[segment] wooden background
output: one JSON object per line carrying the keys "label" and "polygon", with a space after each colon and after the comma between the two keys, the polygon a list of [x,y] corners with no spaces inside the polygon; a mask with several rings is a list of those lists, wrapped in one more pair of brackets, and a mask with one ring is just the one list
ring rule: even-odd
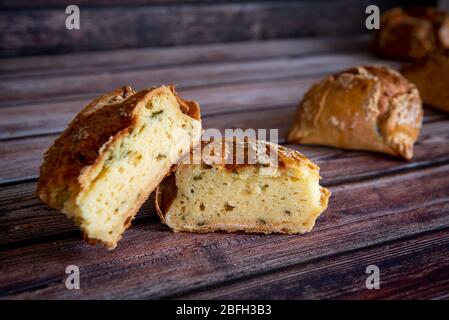
{"label": "wooden background", "polygon": [[[0,0],[0,56],[10,56],[128,48],[216,43],[235,41],[335,35],[341,36],[367,32],[364,26],[366,5],[376,4],[383,10],[399,4],[433,4],[437,1],[399,0],[330,0],[274,1],[191,0],[187,1],[171,0],[77,0]],[[65,25],[65,6],[78,3],[81,13],[81,30],[66,30]]]}
{"label": "wooden background", "polygon": [[[162,83],[176,83],[182,96],[199,101],[202,107],[204,128],[277,128],[283,144],[297,104],[306,90],[323,76],[357,64],[376,63],[398,67],[396,62],[380,60],[368,53],[370,34],[349,36],[257,41],[179,46],[171,48],[139,48],[40,56],[3,58],[0,62],[0,245],[0,299],[177,298],[239,298],[270,299],[299,298],[320,299],[324,298],[359,299],[449,298],[449,116],[426,107],[423,129],[415,148],[413,161],[404,161],[386,155],[310,146],[286,145],[304,153],[321,167],[322,184],[333,192],[328,209],[319,219],[313,231],[306,235],[267,235],[234,233],[192,234],[176,234],[160,224],[151,201],[146,202],[116,250],[109,252],[99,246],[90,246],[84,243],[77,228],[59,212],[44,205],[34,196],[39,166],[44,152],[76,113],[94,97],[115,87],[130,84],[138,89]],[[81,268],[81,290],[72,291],[65,289],[66,267],[73,264]],[[367,290],[365,268],[371,264],[379,265],[381,273],[381,290]],[[58,7],[55,0],[33,1],[32,10],[48,12]],[[92,10],[113,10],[114,4],[97,1]],[[16,1],[8,5],[17,7],[23,15],[29,2]],[[32,51],[53,51],[47,45],[28,47]],[[220,2],[219,6],[241,6],[239,2]],[[8,51],[22,54],[26,51],[20,45]],[[203,1],[191,1],[187,6],[207,6]],[[82,49],[68,41],[64,50]],[[145,1],[134,0],[134,6],[147,6]],[[274,4],[271,2],[259,2],[260,7]],[[178,3],[169,3],[177,11]],[[312,5],[304,1],[294,5]]]}

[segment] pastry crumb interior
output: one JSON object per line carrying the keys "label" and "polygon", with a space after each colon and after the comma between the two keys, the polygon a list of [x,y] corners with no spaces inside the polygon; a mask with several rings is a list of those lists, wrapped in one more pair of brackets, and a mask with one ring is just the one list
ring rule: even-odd
{"label": "pastry crumb interior", "polygon": [[98,172],[87,188],[81,191],[75,199],[68,200],[64,204],[63,211],[70,215],[79,223],[82,230],[92,239],[100,240],[104,243],[115,243],[120,237],[132,218],[131,212],[137,209],[167,172],[170,168],[184,153],[188,152],[193,141],[199,140],[201,129],[200,121],[193,119],[181,111],[175,97],[168,94],[161,94],[152,98],[145,107],[140,109],[137,123],[129,134],[125,135],[113,143],[107,150],[102,165],[98,167]]}
{"label": "pastry crumb interior", "polygon": [[188,231],[203,232],[219,230],[230,231],[300,233],[310,231],[314,225],[316,219],[327,206],[327,191],[319,186],[319,176],[317,171],[310,170],[307,166],[295,168],[294,173],[278,169],[274,175],[261,174],[258,166],[249,166],[242,170],[230,171],[221,166],[186,165],[178,168],[176,175],[177,194],[169,208],[166,214],[166,221],[169,226],[176,231]]}

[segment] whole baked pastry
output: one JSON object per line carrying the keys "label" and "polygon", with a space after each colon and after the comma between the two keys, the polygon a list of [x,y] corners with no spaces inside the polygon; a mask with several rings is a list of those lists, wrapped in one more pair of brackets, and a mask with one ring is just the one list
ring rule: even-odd
{"label": "whole baked pastry", "polygon": [[402,60],[412,60],[420,58],[426,55],[437,48],[449,48],[449,17],[447,13],[432,7],[417,7],[404,9],[397,7],[383,13],[381,19],[380,28],[376,33],[373,49],[381,56],[386,58]]}
{"label": "whole baked pastry", "polygon": [[438,50],[416,62],[407,64],[403,66],[402,71],[403,75],[410,81],[416,85],[425,104],[439,109],[443,111],[449,112],[449,49]]}
{"label": "whole baked pastry", "polygon": [[396,71],[382,66],[359,66],[325,78],[311,87],[302,100],[297,110],[294,123],[288,135],[288,142],[295,143],[323,145],[356,150],[366,150],[385,153],[409,159],[413,157],[413,146],[420,132],[423,114],[422,103],[417,89]]}
{"label": "whole baked pastry", "polygon": [[185,101],[177,95],[173,87],[163,86],[145,90],[136,93],[129,87],[120,88],[98,98],[81,111],[58,138],[46,153],[40,171],[37,194],[41,200],[50,206],[61,210],[79,226],[87,240],[92,243],[99,242],[111,249],[114,248],[142,204],[183,154],[188,153],[192,145],[200,140],[201,130],[199,107],[196,102]]}
{"label": "whole baked pastry", "polygon": [[[173,168],[173,172],[158,187],[156,193],[156,208],[162,221],[176,232],[180,231],[189,232],[237,231],[267,233],[301,233],[311,231],[317,218],[327,207],[330,192],[319,185],[319,167],[297,151],[262,141],[234,141],[226,140],[222,142],[202,143],[202,152],[197,163],[182,163]],[[250,154],[258,154],[253,158]]]}

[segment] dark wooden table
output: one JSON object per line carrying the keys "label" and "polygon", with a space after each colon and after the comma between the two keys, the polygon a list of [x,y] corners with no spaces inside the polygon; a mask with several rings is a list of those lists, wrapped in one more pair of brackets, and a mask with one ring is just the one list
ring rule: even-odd
{"label": "dark wooden table", "polygon": [[[302,152],[320,165],[323,184],[332,190],[329,208],[319,219],[314,230],[306,235],[267,235],[234,233],[194,234],[175,234],[159,222],[150,200],[146,203],[116,250],[109,252],[102,247],[85,245],[75,226],[61,214],[42,204],[34,195],[38,171],[43,153],[72,117],[93,97],[127,83],[138,89],[161,84],[177,84],[179,92],[187,98],[198,100],[202,107],[204,128],[279,128],[282,143],[290,125],[297,103],[310,85],[325,75],[360,63],[383,63],[395,66],[393,62],[381,61],[367,53],[367,38],[346,39],[288,40],[156,49],[145,49],[0,60],[0,296],[7,299],[50,298],[78,299],[95,298],[349,298],[449,298],[449,116],[426,109],[422,134],[415,147],[415,158],[409,162],[384,155],[365,152],[352,152],[323,147],[289,146]],[[67,265],[78,265],[81,272],[81,290],[66,290],[65,283]],[[372,264],[380,268],[380,290],[368,290],[365,286],[367,266]]]}

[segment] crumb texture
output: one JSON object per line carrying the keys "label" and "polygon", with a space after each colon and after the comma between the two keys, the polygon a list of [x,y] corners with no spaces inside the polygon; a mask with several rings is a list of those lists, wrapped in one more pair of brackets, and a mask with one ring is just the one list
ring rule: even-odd
{"label": "crumb texture", "polygon": [[[157,185],[169,171],[171,166],[190,150],[191,146],[199,140],[201,132],[201,121],[189,115],[189,104],[194,107],[193,103],[180,103],[180,99],[171,87],[160,87],[135,93],[128,89],[129,94],[109,95],[96,101],[80,113],[46,154],[42,167],[38,190],[39,197],[51,206],[59,209],[76,222],[88,240],[92,242],[100,242],[111,248],[115,247],[118,241],[140,207]],[[190,111],[199,116],[198,111]]]}
{"label": "crumb texture", "polygon": [[319,185],[319,168],[298,152],[280,147],[277,151],[280,155],[279,167],[256,164],[231,166],[220,164],[201,164],[179,165],[174,173],[161,184],[157,193],[157,207],[163,221],[175,231],[200,232],[223,231],[237,231],[271,233],[302,233],[310,231],[313,227],[317,218],[327,207],[329,191]]}

